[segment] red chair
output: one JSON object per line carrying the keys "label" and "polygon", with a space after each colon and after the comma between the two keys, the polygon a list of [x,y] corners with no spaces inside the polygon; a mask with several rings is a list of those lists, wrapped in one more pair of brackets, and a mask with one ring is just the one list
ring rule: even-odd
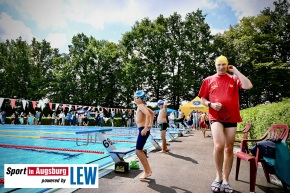
{"label": "red chair", "polygon": [[257,142],[265,140],[271,138],[278,139],[287,140],[289,133],[289,129],[287,125],[285,124],[273,124],[260,139],[244,139],[241,141],[240,152],[236,153],[237,160],[236,167],[236,173],[235,180],[238,180],[239,171],[240,167],[240,162],[241,160],[248,161],[250,164],[250,192],[255,192],[256,179],[258,163],[260,162],[263,168],[264,172],[266,178],[268,183],[270,183],[269,173],[267,171],[264,164],[265,162],[261,156],[259,156],[259,148],[257,148],[255,157],[254,155],[249,154],[248,147],[248,142]]}
{"label": "red chair", "polygon": [[248,133],[252,126],[252,123],[250,122],[248,122],[244,128],[243,130],[237,131],[236,130],[236,135],[238,135],[243,134],[243,138],[241,139],[237,139],[236,137],[235,142],[242,143],[240,142],[244,139],[247,139],[248,137]]}

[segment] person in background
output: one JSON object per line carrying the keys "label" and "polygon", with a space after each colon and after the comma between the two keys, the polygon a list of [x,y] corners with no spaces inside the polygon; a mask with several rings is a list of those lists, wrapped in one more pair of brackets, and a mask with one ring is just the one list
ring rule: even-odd
{"label": "person in background", "polygon": [[80,114],[78,114],[77,118],[78,116],[78,126],[82,126],[82,115]]}
{"label": "person in background", "polygon": [[142,165],[143,165],[144,171],[139,177],[140,179],[144,179],[149,177],[152,175],[152,171],[147,158],[144,152],[143,151],[144,146],[150,134],[150,130],[152,127],[153,122],[154,118],[154,113],[152,110],[145,106],[146,98],[146,94],[144,91],[140,90],[135,92],[134,97],[134,101],[137,106],[136,117],[136,122],[139,132],[136,143],[136,154],[138,157]]}
{"label": "person in background", "polygon": [[104,119],[103,121],[104,117],[104,113],[102,109],[100,112],[99,118],[100,116],[100,125],[102,128],[103,124]]}
{"label": "person in background", "polygon": [[50,124],[55,125],[56,124],[57,118],[56,113],[54,111],[52,114],[52,123]]}
{"label": "person in background", "polygon": [[77,122],[77,115],[75,111],[72,112],[71,121],[73,126],[76,126]]}
{"label": "person in background", "polygon": [[15,114],[15,120],[14,124],[19,124],[19,113],[16,109]]}
{"label": "person in background", "polygon": [[40,115],[38,111],[36,111],[35,116],[36,120],[36,124],[38,124],[40,117]]}
{"label": "person in background", "polygon": [[168,118],[169,122],[169,126],[173,128],[175,128],[175,116],[174,112],[171,112]]}
{"label": "person in background", "polygon": [[187,124],[190,129],[193,129],[193,112],[192,112],[188,114],[187,119]]}
{"label": "person in background", "polygon": [[184,123],[184,114],[181,110],[180,108],[178,111],[178,120],[176,122],[178,123],[178,127],[179,129],[181,124],[182,125],[186,128],[186,125]]}
{"label": "person in background", "polygon": [[125,109],[122,113],[121,117],[122,119],[122,126],[126,127],[126,114]]}
{"label": "person in background", "polygon": [[11,124],[14,124],[15,120],[15,116],[14,112],[11,116]]}
{"label": "person in background", "polygon": [[84,126],[88,126],[88,116],[86,112],[84,115],[83,124]]}
{"label": "person in background", "polygon": [[[216,169],[216,176],[211,185],[211,192],[220,192],[221,186],[224,190],[224,192],[235,192],[229,183],[229,176],[231,172],[233,161],[233,150],[235,137],[237,126],[237,122],[241,122],[239,99],[239,89],[251,89],[253,86],[250,80],[245,76],[234,66],[229,66],[227,58],[224,56],[220,56],[215,60],[216,74],[205,78],[202,84],[198,95],[201,99],[201,101],[204,105],[209,107],[209,117],[213,139],[214,145],[213,153]],[[227,72],[233,73],[233,75],[228,74]]]}
{"label": "person in background", "polygon": [[127,127],[131,127],[132,125],[133,119],[133,115],[132,110],[129,110],[127,117]]}
{"label": "person in background", "polygon": [[20,124],[22,124],[23,126],[24,122],[24,113],[22,111],[20,114],[20,120],[19,118]]}
{"label": "person in background", "polygon": [[99,122],[99,113],[100,112],[96,111],[95,116],[95,126],[98,126]]}
{"label": "person in background", "polygon": [[159,124],[160,130],[162,141],[162,151],[161,149],[160,153],[165,153],[169,150],[167,149],[166,136],[166,131],[168,127],[167,116],[167,105],[163,103],[165,102],[163,100],[159,100],[157,103],[157,105],[160,109],[157,119],[157,123]]}
{"label": "person in background", "polygon": [[66,116],[67,124],[67,125],[71,125],[71,113],[69,111]]}
{"label": "person in background", "polygon": [[112,127],[114,127],[114,123],[115,113],[113,109],[111,111],[111,116],[110,117],[112,125]]}

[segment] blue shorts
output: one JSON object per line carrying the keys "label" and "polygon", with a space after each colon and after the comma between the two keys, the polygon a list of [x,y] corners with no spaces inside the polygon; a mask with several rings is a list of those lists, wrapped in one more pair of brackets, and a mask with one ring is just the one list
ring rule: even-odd
{"label": "blue shorts", "polygon": [[148,138],[150,134],[150,130],[148,131],[147,132],[145,136],[143,136],[142,137],[141,132],[144,128],[145,127],[142,127],[138,128],[139,132],[136,144],[136,149],[139,150],[143,150],[145,144],[147,139]]}

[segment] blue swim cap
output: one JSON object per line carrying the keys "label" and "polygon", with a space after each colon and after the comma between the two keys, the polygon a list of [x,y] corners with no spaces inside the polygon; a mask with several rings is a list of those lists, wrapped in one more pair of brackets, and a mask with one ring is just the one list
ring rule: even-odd
{"label": "blue swim cap", "polygon": [[135,92],[134,97],[135,98],[139,97],[140,98],[141,98],[143,102],[146,101],[146,94],[143,90],[139,90]]}
{"label": "blue swim cap", "polygon": [[157,105],[158,106],[160,106],[164,104],[164,101],[162,100],[158,100]]}

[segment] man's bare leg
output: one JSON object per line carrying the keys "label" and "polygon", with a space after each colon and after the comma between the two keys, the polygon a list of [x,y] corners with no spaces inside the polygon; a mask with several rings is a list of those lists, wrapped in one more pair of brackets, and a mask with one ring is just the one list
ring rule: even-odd
{"label": "man's bare leg", "polygon": [[236,131],[236,127],[232,127],[230,128],[226,128],[225,131],[225,141],[224,158],[224,164],[223,169],[224,173],[223,182],[224,184],[228,184],[229,182],[229,176],[232,168],[234,155],[233,154],[233,149],[235,137]]}
{"label": "man's bare leg", "polygon": [[[224,129],[222,124],[218,122],[214,122],[211,126],[212,133],[214,144],[214,148],[213,153],[216,169],[216,176],[215,181],[220,182],[222,181],[222,174],[224,154],[224,148],[225,142]],[[216,189],[212,189],[215,190],[216,192]]]}

